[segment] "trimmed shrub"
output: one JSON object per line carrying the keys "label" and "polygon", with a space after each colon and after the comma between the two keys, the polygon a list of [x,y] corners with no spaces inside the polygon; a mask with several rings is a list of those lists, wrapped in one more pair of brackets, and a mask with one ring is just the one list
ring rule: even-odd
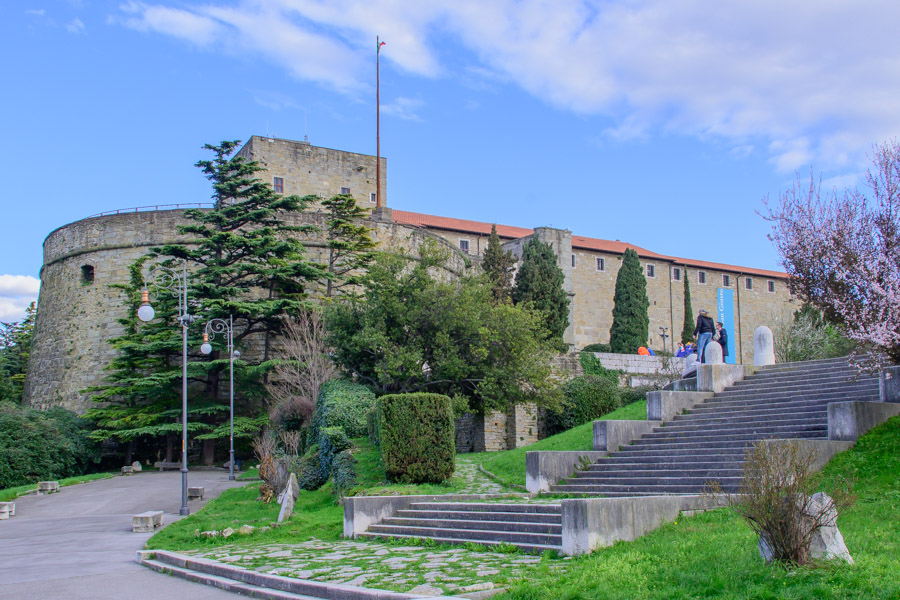
{"label": "trimmed shrub", "polygon": [[634,388],[626,387],[619,389],[620,405],[625,406],[641,400],[645,400],[648,392],[653,390],[653,388],[645,386]]}
{"label": "trimmed shrub", "polygon": [[606,378],[618,385],[619,375],[623,372],[619,370],[609,369],[604,367],[599,359],[589,352],[584,351],[579,354],[580,362],[585,375],[594,375]]}
{"label": "trimmed shrub", "polygon": [[620,407],[619,391],[616,383],[605,377],[594,375],[585,375],[574,378],[563,386],[564,400],[560,412],[547,411],[547,428],[550,435],[564,431],[576,426],[596,419]]}
{"label": "trimmed shrub", "polygon": [[351,442],[342,427],[328,427],[320,431],[319,440],[320,472],[320,476],[326,481],[330,475],[334,458],[341,452],[351,447]]}
{"label": "trimmed shrub", "polygon": [[368,416],[375,404],[375,395],[365,386],[346,380],[338,379],[327,382],[322,388],[316,407],[310,434],[313,440],[318,443],[319,430],[328,427],[341,427],[349,438],[354,438],[366,436],[368,432]]}
{"label": "trimmed shrub", "polygon": [[71,412],[60,408],[54,408],[44,412],[24,408],[9,402],[1,402],[0,407],[0,483],[0,488],[19,486],[42,480],[52,480],[89,473],[99,462],[100,454],[97,444],[89,439],[90,424]]}
{"label": "trimmed shrub", "polygon": [[320,471],[320,467],[321,461],[317,447],[316,449],[297,459],[292,466],[292,471],[296,475],[300,489],[312,491],[316,490],[326,482],[328,477],[322,478]]}
{"label": "trimmed shrub", "polygon": [[340,497],[345,496],[347,491],[356,485],[357,481],[355,463],[356,461],[349,450],[345,450],[336,455],[332,463],[332,478],[334,485],[334,491]]}
{"label": "trimmed shrub", "polygon": [[386,474],[390,480],[411,483],[439,483],[449,478],[453,473],[455,456],[454,421],[450,398],[444,395],[427,393],[384,395],[378,399],[379,425],[379,435]]}
{"label": "trimmed shrub", "polygon": [[594,344],[589,344],[583,348],[582,352],[592,352],[607,353],[611,353],[611,346],[607,343],[596,343]]}

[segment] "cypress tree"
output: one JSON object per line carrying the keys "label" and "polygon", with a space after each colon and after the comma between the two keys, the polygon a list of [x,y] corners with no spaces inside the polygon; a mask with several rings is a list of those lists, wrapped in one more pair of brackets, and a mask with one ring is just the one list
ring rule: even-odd
{"label": "cypress tree", "polygon": [[684,269],[684,310],[683,329],[681,335],[681,342],[687,344],[693,340],[693,333],[695,326],[693,315],[691,300],[691,295],[688,275],[686,269]]}
{"label": "cypress tree", "polygon": [[516,260],[512,252],[503,250],[499,237],[496,230],[496,225],[492,225],[492,229],[482,263],[482,267],[489,280],[493,296],[496,303],[504,302],[510,298],[512,291],[512,273]]}
{"label": "cypress tree", "polygon": [[649,330],[649,301],[646,289],[646,281],[636,251],[630,248],[625,251],[622,265],[617,276],[614,300],[613,321],[610,333],[610,345],[613,353],[635,353],[639,347],[647,343]]}
{"label": "cypress tree", "polygon": [[513,301],[517,304],[524,302],[531,302],[535,308],[543,312],[546,318],[547,328],[551,338],[555,338],[559,346],[563,346],[563,336],[568,325],[569,299],[563,287],[564,275],[558,264],[557,258],[551,246],[532,236],[524,245],[521,266],[515,277],[515,287],[513,291]]}

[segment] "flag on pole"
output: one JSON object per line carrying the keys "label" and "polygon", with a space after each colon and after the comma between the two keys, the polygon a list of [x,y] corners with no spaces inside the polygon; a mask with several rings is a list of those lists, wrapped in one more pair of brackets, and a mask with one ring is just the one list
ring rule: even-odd
{"label": "flag on pole", "polygon": [[378,42],[377,47],[377,53],[381,53],[380,52],[381,47],[385,45],[385,42]]}

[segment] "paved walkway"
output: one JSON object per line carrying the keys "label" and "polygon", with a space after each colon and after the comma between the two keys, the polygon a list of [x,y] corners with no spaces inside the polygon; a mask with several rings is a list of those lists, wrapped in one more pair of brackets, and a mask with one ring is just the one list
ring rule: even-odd
{"label": "paved walkway", "polygon": [[[47,496],[24,495],[16,500],[16,516],[0,523],[0,598],[7,600],[54,598],[69,600],[110,599],[147,600],[168,597],[183,597],[195,600],[234,600],[233,594],[152,572],[134,562],[135,551],[141,549],[152,534],[131,533],[131,515],[150,510],[164,510],[164,525],[177,520],[181,501],[181,474],[177,471],[146,471],[129,477],[121,476],[63,488],[60,493]],[[225,489],[242,483],[229,481],[226,471],[194,471],[188,474],[190,486],[205,486],[206,500],[188,502],[193,513]]]}

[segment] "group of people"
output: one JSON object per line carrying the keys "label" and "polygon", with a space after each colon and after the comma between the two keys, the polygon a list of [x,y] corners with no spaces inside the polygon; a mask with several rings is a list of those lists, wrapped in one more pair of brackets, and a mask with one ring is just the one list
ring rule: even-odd
{"label": "group of people", "polygon": [[724,327],[722,322],[714,322],[706,310],[700,310],[693,335],[696,340],[696,344],[690,342],[686,345],[680,342],[676,357],[684,357],[688,356],[696,351],[701,363],[705,362],[705,350],[707,346],[711,341],[715,341],[721,346],[723,358],[728,356],[728,336],[727,331]]}

